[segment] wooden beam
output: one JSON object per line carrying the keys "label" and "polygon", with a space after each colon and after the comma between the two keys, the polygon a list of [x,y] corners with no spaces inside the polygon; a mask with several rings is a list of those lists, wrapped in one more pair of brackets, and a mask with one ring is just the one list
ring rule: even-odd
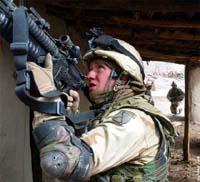
{"label": "wooden beam", "polygon": [[107,23],[115,25],[118,24],[129,26],[144,26],[157,27],[164,28],[185,29],[200,29],[200,25],[197,20],[196,22],[191,20],[190,22],[182,19],[183,20],[168,20],[166,15],[166,18],[161,20],[157,20],[152,18],[151,19],[146,17],[144,18],[137,18],[137,12],[133,13],[126,12],[120,13],[120,8],[115,14],[115,10],[111,10],[108,12],[103,11],[97,12],[93,10],[88,11],[78,8],[72,9],[74,8],[64,7],[65,6],[60,7],[56,7],[49,5],[47,7],[48,14],[53,14],[69,21],[74,20],[74,24],[78,18],[74,15],[77,11],[81,11],[81,15],[78,19],[78,21],[85,22],[83,21],[99,23],[103,22],[104,24]]}
{"label": "wooden beam", "polygon": [[125,18],[111,17],[111,19],[110,21],[114,23],[117,23],[129,25],[138,25],[154,27],[166,28],[170,29],[168,28],[185,29],[198,29],[200,28],[200,24],[198,23],[187,22],[174,20],[166,20],[168,19],[163,20],[147,19],[148,18],[141,19]]}
{"label": "wooden beam", "polygon": [[198,6],[198,2],[186,2],[182,2],[167,0],[164,1],[160,0],[151,0],[151,3],[145,0],[139,0],[135,1],[129,0],[122,0],[124,1],[118,0],[113,1],[103,0],[75,0],[77,1],[71,0],[64,0],[66,1],[61,0],[51,1],[47,0],[43,0],[48,5],[66,7],[74,8],[72,9],[79,8],[89,10],[111,10],[109,9],[116,10],[136,11],[140,10],[146,12],[151,11],[151,12],[155,11],[164,12],[177,12],[177,10],[182,11],[188,12],[190,11],[194,12],[199,10],[197,6]]}
{"label": "wooden beam", "polygon": [[193,42],[187,41],[177,41],[169,40],[171,41],[156,39],[148,40],[142,39],[138,40],[133,38],[129,38],[129,39],[130,40],[126,39],[123,40],[127,41],[134,46],[139,47],[148,48],[146,49],[151,49],[151,50],[173,55],[183,55],[187,57],[192,56],[198,57],[197,58],[198,61],[200,58],[199,46],[194,44],[191,43]]}
{"label": "wooden beam", "polygon": [[193,34],[191,31],[191,33],[189,32],[177,30],[173,32],[170,32],[168,29],[167,31],[165,30],[163,31],[162,31],[159,33],[157,35],[158,38],[167,39],[181,40],[192,41],[200,41],[200,33],[196,33],[196,35],[193,31]]}
{"label": "wooden beam", "polygon": [[[198,33],[197,31],[196,33],[192,31],[180,30],[175,29],[173,30],[166,29],[154,28],[153,29],[147,28],[142,28],[136,27],[138,28],[133,27],[128,29],[132,29],[132,37],[134,37],[134,39],[140,39],[142,38],[148,40],[161,39],[165,41],[166,38],[166,41],[171,40],[175,40],[190,41],[199,42],[199,46],[200,44],[200,32]],[[115,28],[114,26],[113,29]]]}
{"label": "wooden beam", "polygon": [[153,51],[149,49],[141,47],[136,47],[136,48],[140,53],[144,61],[145,60],[153,60],[158,61],[173,62],[183,64],[187,63],[192,62],[196,64],[200,64],[200,60],[199,57],[193,56],[174,55],[165,53],[165,54],[159,51]]}
{"label": "wooden beam", "polygon": [[190,157],[190,124],[191,114],[190,107],[191,109],[190,102],[191,93],[190,82],[190,63],[187,63],[185,67],[185,121],[184,130],[183,147],[183,160],[187,162],[189,161]]}

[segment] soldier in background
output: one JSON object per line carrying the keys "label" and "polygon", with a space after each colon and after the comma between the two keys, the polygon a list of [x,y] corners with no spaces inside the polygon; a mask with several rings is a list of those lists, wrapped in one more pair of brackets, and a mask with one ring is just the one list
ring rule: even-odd
{"label": "soldier in background", "polygon": [[177,109],[180,104],[180,103],[184,98],[185,94],[184,93],[181,89],[177,87],[177,84],[173,81],[171,85],[173,87],[168,91],[167,98],[171,103],[170,109],[172,114],[179,114],[181,113],[181,109],[180,108],[178,112],[177,113]]}
{"label": "soldier in background", "polygon": [[151,93],[152,88],[154,83],[153,80],[148,79],[145,85],[146,89],[145,95],[146,94],[148,97],[149,95],[149,101],[153,106],[155,104]]}

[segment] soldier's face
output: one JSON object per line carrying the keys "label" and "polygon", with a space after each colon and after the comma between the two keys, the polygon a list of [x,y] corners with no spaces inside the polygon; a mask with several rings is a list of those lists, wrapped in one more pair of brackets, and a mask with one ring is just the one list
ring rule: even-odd
{"label": "soldier's face", "polygon": [[87,74],[88,83],[89,89],[90,92],[95,91],[105,91],[105,90],[113,88],[115,81],[114,79],[110,79],[110,76],[112,71],[110,67],[107,64],[106,65],[104,61],[100,59],[95,59],[97,60],[93,60],[89,65],[89,70]]}
{"label": "soldier's face", "polygon": [[177,88],[177,85],[173,85],[172,88],[175,89]]}

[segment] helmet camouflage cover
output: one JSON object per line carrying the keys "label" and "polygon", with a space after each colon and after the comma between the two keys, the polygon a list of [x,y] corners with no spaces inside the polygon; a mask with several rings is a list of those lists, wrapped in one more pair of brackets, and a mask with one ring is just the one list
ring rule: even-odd
{"label": "helmet camouflage cover", "polygon": [[[139,53],[133,46],[122,40],[113,38],[111,38],[115,41],[127,51],[132,55],[135,57],[136,61],[131,58],[131,57],[116,50],[101,48],[101,47],[97,45],[96,47],[92,48],[84,55],[83,60],[87,61],[88,62],[91,60],[95,59],[97,57],[102,57],[103,59],[107,59],[112,60],[123,70],[127,72],[132,78],[140,82],[143,82],[144,77],[142,73],[143,73],[143,64],[142,59]],[[110,38],[110,36],[107,37]]]}

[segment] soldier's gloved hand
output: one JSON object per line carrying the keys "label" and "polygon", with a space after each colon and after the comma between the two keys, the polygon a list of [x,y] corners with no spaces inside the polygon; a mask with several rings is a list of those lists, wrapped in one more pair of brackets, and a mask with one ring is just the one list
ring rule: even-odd
{"label": "soldier's gloved hand", "polygon": [[69,93],[66,93],[62,92],[61,98],[65,105],[66,109],[66,110],[70,111],[74,113],[78,113],[79,111],[79,109],[80,97],[78,92],[74,90],[69,90]]}
{"label": "soldier's gloved hand", "polygon": [[74,113],[80,112],[79,111],[79,109],[80,97],[78,92],[74,90],[70,90],[69,92],[69,96],[71,100],[68,99],[67,108],[69,109]]}
{"label": "soldier's gloved hand", "polygon": [[[27,65],[29,70],[32,71],[33,77],[39,92],[42,96],[47,97],[48,97],[51,95],[52,98],[53,93],[58,92],[54,82],[53,75],[53,69],[52,56],[48,53],[46,56],[44,68],[40,66],[33,62],[28,62]],[[75,113],[79,111],[79,106],[80,98],[78,92],[74,91],[75,90],[70,90],[68,94],[67,93],[63,93],[61,94],[65,95],[65,99],[62,100],[65,102],[65,106],[66,106],[68,110],[70,110]],[[55,98],[55,99],[59,100],[61,98],[59,97]]]}
{"label": "soldier's gloved hand", "polygon": [[33,77],[39,92],[42,96],[47,97],[50,92],[55,91],[57,90],[54,83],[53,76],[53,68],[52,57],[49,53],[46,55],[45,64],[44,68],[40,66],[33,62],[28,62],[27,65],[29,70],[32,71]]}

